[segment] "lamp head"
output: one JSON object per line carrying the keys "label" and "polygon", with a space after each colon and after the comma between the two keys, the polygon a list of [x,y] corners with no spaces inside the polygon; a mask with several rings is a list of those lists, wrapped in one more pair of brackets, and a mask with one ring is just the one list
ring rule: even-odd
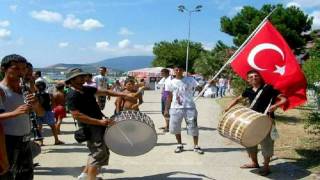
{"label": "lamp head", "polygon": [[199,5],[195,7],[195,10],[199,12],[199,10],[200,12],[203,6],[201,5]]}
{"label": "lamp head", "polygon": [[186,8],[185,7],[184,5],[179,5],[178,7],[178,11],[183,12],[184,12]]}

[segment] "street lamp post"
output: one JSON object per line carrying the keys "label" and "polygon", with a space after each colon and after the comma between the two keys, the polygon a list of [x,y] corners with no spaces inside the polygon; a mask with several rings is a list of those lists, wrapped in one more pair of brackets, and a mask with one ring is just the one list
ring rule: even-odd
{"label": "street lamp post", "polygon": [[179,5],[178,7],[178,11],[183,12],[188,12],[188,35],[187,44],[186,61],[186,66],[185,71],[186,69],[186,75],[188,75],[188,67],[189,53],[190,37],[190,31],[191,27],[190,29],[191,19],[191,14],[194,12],[200,12],[202,7],[202,5],[199,5],[194,8],[196,9],[191,10],[187,9],[184,5]]}

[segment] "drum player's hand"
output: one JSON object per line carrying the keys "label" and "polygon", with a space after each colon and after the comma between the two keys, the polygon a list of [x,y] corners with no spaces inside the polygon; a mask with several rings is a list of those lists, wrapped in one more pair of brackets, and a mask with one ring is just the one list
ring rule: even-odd
{"label": "drum player's hand", "polygon": [[273,112],[279,107],[277,105],[273,105],[269,107],[271,108],[268,109],[268,112]]}
{"label": "drum player's hand", "polygon": [[108,119],[102,119],[100,122],[102,126],[110,126],[116,123],[112,120]]}

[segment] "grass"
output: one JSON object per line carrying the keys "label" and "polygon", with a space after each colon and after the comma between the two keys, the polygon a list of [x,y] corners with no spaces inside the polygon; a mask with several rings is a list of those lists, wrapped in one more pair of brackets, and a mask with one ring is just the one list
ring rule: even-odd
{"label": "grass", "polygon": [[[311,108],[307,106],[303,106],[293,109],[291,109],[285,112],[281,110],[276,110],[276,118],[277,128],[280,135],[280,138],[276,140],[275,145],[275,155],[279,158],[291,160],[293,164],[297,165],[314,173],[320,173],[320,136],[316,136],[305,133],[303,122],[309,112],[310,112]],[[215,101],[224,109],[231,101],[235,97],[226,97],[222,98]]]}

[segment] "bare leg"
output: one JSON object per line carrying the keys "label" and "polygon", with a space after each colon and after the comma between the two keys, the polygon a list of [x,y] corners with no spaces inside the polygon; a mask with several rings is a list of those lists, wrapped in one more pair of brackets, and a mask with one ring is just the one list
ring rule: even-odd
{"label": "bare leg", "polygon": [[98,172],[97,169],[99,169],[95,166],[91,166],[87,167],[88,169],[88,180],[96,180],[97,172]]}
{"label": "bare leg", "polygon": [[194,146],[198,146],[198,136],[193,136],[193,138]]}
{"label": "bare leg", "polygon": [[62,122],[62,118],[60,117],[58,117],[56,123],[56,129],[58,134],[60,134],[60,127]]}
{"label": "bare leg", "polygon": [[242,165],[240,168],[259,168],[258,160],[257,155],[257,153],[255,152],[253,153],[248,153],[249,156],[252,162],[251,163]]}
{"label": "bare leg", "polygon": [[181,135],[182,134],[176,134],[175,137],[176,135],[176,139],[178,143],[178,144],[182,144]]}
{"label": "bare leg", "polygon": [[55,125],[51,125],[50,127],[52,131],[52,135],[53,133],[55,143],[53,144],[56,144],[54,145],[59,144],[63,142],[59,141],[57,133],[56,126]]}
{"label": "bare leg", "polygon": [[263,170],[259,173],[263,176],[268,176],[266,175],[270,174],[270,166],[269,165],[271,157],[264,157],[264,165]]}

